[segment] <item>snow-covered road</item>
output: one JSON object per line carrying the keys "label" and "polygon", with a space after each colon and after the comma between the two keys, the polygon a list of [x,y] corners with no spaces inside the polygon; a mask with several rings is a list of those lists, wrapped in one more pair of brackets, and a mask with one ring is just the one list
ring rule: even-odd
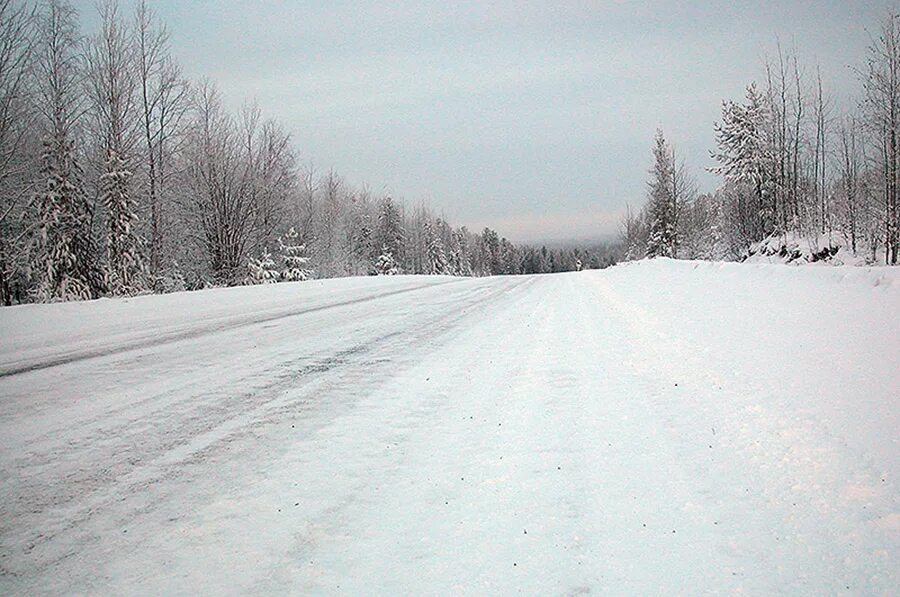
{"label": "snow-covered road", "polygon": [[0,309],[0,594],[536,594],[688,594],[743,591],[753,594],[895,594],[900,583],[900,270],[700,264],[659,260],[576,274],[478,279],[405,277],[346,279],[75,304]]}

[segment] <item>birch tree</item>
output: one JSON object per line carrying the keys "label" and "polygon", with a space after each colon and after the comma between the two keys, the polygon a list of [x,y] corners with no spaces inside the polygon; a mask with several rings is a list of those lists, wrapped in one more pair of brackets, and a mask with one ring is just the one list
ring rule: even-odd
{"label": "birch tree", "polygon": [[11,305],[13,300],[13,280],[21,275],[23,263],[20,257],[25,254],[21,247],[30,229],[26,211],[29,195],[33,192],[32,181],[37,165],[38,150],[31,141],[29,132],[36,125],[32,108],[32,90],[29,85],[35,40],[36,11],[25,3],[14,0],[0,0],[0,305]]}
{"label": "birch tree", "polygon": [[199,85],[195,103],[194,116],[184,154],[184,184],[182,204],[185,216],[191,224],[195,241],[205,252],[210,273],[216,282],[222,284],[237,284],[244,279],[248,255],[267,251],[266,240],[274,240],[273,234],[280,223],[286,205],[292,200],[295,180],[295,159],[287,136],[273,123],[261,123],[254,109],[245,110],[239,124],[224,110],[218,92],[210,82]]}
{"label": "birch tree", "polygon": [[879,36],[870,42],[863,82],[865,91],[863,105],[866,116],[866,122],[876,139],[878,151],[877,166],[880,170],[884,233],[885,261],[890,264],[897,264],[900,251],[900,216],[898,212],[898,176],[900,172],[900,149],[898,145],[898,130],[900,126],[900,26],[897,13],[891,12],[883,21]]}
{"label": "birch tree", "polygon": [[177,141],[188,108],[189,86],[171,55],[169,34],[165,25],[159,22],[145,0],[140,0],[136,8],[134,19],[136,78],[139,117],[143,149],[136,156],[145,180],[146,203],[149,209],[149,272],[155,279],[161,275],[166,259],[167,238],[171,237],[171,231],[167,229],[167,193],[172,172],[173,155],[178,149]]}

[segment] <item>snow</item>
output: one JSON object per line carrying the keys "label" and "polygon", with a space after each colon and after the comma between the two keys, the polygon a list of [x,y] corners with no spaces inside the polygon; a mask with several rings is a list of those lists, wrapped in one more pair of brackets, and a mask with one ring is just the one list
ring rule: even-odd
{"label": "snow", "polygon": [[900,587],[900,362],[900,269],[697,263],[655,259],[603,270],[554,275],[468,279],[396,276],[317,281],[0,310],[0,594],[230,594],[253,593],[334,594],[663,594],[682,593],[883,594]]}
{"label": "snow", "polygon": [[744,263],[777,263],[797,265],[849,265],[858,266],[885,265],[885,252],[883,247],[879,247],[873,254],[871,248],[858,247],[856,252],[853,251],[851,242],[840,233],[824,233],[812,236],[792,232],[785,234],[774,234],[763,240],[751,245]]}

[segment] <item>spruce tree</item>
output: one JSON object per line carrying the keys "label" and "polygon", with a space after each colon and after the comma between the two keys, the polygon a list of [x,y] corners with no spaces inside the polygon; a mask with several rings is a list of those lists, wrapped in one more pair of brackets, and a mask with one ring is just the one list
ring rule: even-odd
{"label": "spruce tree", "polygon": [[673,190],[674,178],[674,166],[671,152],[662,132],[658,130],[656,135],[654,151],[654,164],[650,171],[650,179],[648,183],[649,213],[649,235],[647,243],[647,257],[651,258],[660,256],[675,257],[676,231],[676,208]]}
{"label": "spruce tree", "polygon": [[500,240],[496,232],[487,227],[482,231],[481,238],[481,242],[485,260],[484,268],[485,270],[485,275],[497,275],[501,274],[503,269],[502,258],[500,251]]}
{"label": "spruce tree", "polygon": [[56,137],[45,140],[42,177],[46,181],[44,188],[36,198],[38,213],[38,230],[33,271],[36,283],[34,294],[37,301],[84,300],[95,298],[103,291],[103,281],[95,262],[95,251],[90,229],[89,207],[84,193],[80,168],[74,157],[71,143],[65,138]]}
{"label": "spruce tree", "polygon": [[41,173],[42,187],[35,198],[37,221],[33,258],[34,297],[41,301],[90,299],[103,292],[103,280],[96,262],[96,254],[91,227],[91,210],[84,190],[83,177],[74,146],[75,130],[81,111],[81,96],[78,89],[80,73],[77,52],[76,13],[69,3],[59,0],[48,0],[39,19],[35,74],[40,122],[44,135]]}
{"label": "spruce tree", "polygon": [[395,260],[400,258],[404,240],[404,233],[400,213],[389,196],[382,200],[379,211],[376,231],[373,246],[382,248],[381,252],[374,256],[376,262],[385,251],[389,252]]}
{"label": "spruce tree", "polygon": [[107,213],[107,284],[109,292],[114,295],[134,295],[146,289],[146,271],[139,239],[135,232],[136,213],[134,202],[130,199],[129,182],[131,174],[116,151],[110,151],[105,167],[105,171],[100,178],[101,195],[100,201]]}
{"label": "spruce tree", "polygon": [[718,151],[711,155],[721,164],[710,171],[724,176],[727,181],[747,186],[753,199],[742,214],[746,222],[741,223],[751,237],[758,240],[774,231],[775,223],[775,208],[772,202],[774,196],[771,191],[774,168],[768,122],[771,116],[763,97],[757,90],[754,83],[746,89],[746,103],[724,102],[722,110],[722,123],[716,125],[715,129]]}
{"label": "spruce tree", "polygon": [[382,251],[376,260],[374,266],[374,271],[376,275],[397,275],[400,273],[400,269],[392,253],[387,247],[383,247]]}
{"label": "spruce tree", "polygon": [[360,270],[367,271],[371,264],[374,250],[373,241],[373,231],[370,225],[370,219],[368,213],[363,213],[357,220],[350,233],[351,253],[353,258],[352,269],[352,274],[359,274]]}
{"label": "spruce tree", "polygon": [[260,258],[250,258],[248,265],[248,269],[247,284],[263,284],[276,283],[279,281],[280,273],[276,264],[271,255],[268,251],[264,251]]}
{"label": "spruce tree", "polygon": [[426,220],[424,229],[427,245],[427,261],[426,265],[428,274],[435,275],[443,275],[448,273],[448,265],[442,241],[434,225],[430,222]]}
{"label": "spruce tree", "polygon": [[306,245],[300,242],[299,235],[292,226],[285,235],[279,239],[281,265],[280,278],[283,281],[304,281],[311,277],[312,272],[308,267],[309,257],[306,256]]}
{"label": "spruce tree", "polygon": [[466,276],[473,276],[472,263],[472,258],[470,252],[468,233],[467,229],[465,227],[453,232],[453,240],[452,249],[457,257],[455,261],[455,266],[457,275]]}

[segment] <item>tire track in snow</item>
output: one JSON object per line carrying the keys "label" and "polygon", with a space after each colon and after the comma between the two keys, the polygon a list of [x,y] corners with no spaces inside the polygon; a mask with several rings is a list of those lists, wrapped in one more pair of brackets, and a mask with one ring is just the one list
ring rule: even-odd
{"label": "tire track in snow", "polygon": [[[334,396],[321,402],[337,388],[352,388],[352,392],[339,394],[352,400],[365,392],[378,377],[370,375],[372,367],[396,357],[408,344],[442,344],[462,320],[489,306],[531,280],[510,278],[487,285],[461,287],[462,295],[436,291],[441,307],[434,312],[414,311],[397,316],[401,329],[373,336],[330,353],[293,355],[273,363],[255,362],[237,372],[256,379],[237,394],[230,388],[231,378],[204,389],[193,380],[167,390],[165,395],[149,395],[122,408],[134,408],[138,416],[154,418],[153,430],[135,417],[109,421],[109,412],[77,429],[70,429],[67,436],[45,436],[43,451],[32,446],[2,467],[17,481],[2,488],[0,551],[6,552],[16,545],[25,549],[25,558],[40,561],[39,569],[50,569],[71,558],[72,552],[55,550],[53,544],[90,541],[91,534],[85,531],[97,514],[113,508],[118,501],[138,502],[140,494],[151,496],[184,474],[184,464],[200,465],[219,449],[229,450],[251,435],[289,414],[295,415],[316,407],[331,416],[350,405],[337,403]],[[47,467],[69,462],[77,468],[58,467],[60,485],[46,487]],[[125,516],[124,520],[145,514],[161,503],[156,500]],[[147,406],[162,401],[165,409],[147,412]],[[0,571],[10,574],[12,564],[0,562]],[[323,308],[293,315],[318,316]],[[74,534],[82,539],[60,541]],[[354,301],[347,307],[370,301]],[[200,340],[199,335],[184,342]],[[368,384],[360,381],[368,375]]]}
{"label": "tire track in snow", "polygon": [[[428,582],[434,561],[425,557],[443,553],[441,569],[458,571],[460,586],[477,586],[490,593],[489,585],[479,583],[489,564],[472,546],[473,532],[492,546],[487,550],[495,556],[505,536],[519,537],[523,532],[518,523],[503,526],[498,519],[508,520],[521,505],[514,499],[522,478],[510,480],[501,471],[519,455],[513,445],[503,445],[516,428],[510,412],[527,406],[510,400],[509,386],[527,372],[529,361],[521,356],[542,351],[536,329],[547,315],[541,297],[544,280],[532,279],[534,283],[490,313],[454,336],[454,343],[400,370],[337,429],[329,428],[328,445],[315,448],[313,463],[301,458],[293,466],[303,471],[301,479],[330,474],[318,462],[341,462],[337,476],[347,479],[352,488],[338,491],[329,486],[327,495],[339,495],[339,506],[306,519],[291,554],[300,565],[276,592],[322,593],[333,589],[336,583],[350,594],[366,593],[365,578],[383,579],[378,591],[388,594],[414,594],[423,592],[410,587],[439,586]],[[478,526],[479,518],[488,512],[499,521],[491,530]],[[386,421],[361,438],[353,437],[353,430],[367,428],[373,421]],[[406,553],[403,561],[370,557],[366,554]],[[408,566],[415,568],[416,581],[411,585],[402,581],[410,572]],[[501,496],[503,507],[494,498],[507,482],[512,483]],[[371,512],[383,513],[372,519]]]}
{"label": "tire track in snow", "polygon": [[191,326],[189,329],[166,333],[150,337],[143,337],[105,346],[56,354],[37,359],[0,364],[0,378],[8,377],[91,359],[139,349],[149,348],[170,343],[255,325],[272,322],[298,316],[375,301],[399,295],[418,291],[442,285],[458,283],[463,280],[452,280],[431,284],[426,284],[412,288],[405,288],[354,299],[307,308],[284,310],[234,318],[224,323]]}

